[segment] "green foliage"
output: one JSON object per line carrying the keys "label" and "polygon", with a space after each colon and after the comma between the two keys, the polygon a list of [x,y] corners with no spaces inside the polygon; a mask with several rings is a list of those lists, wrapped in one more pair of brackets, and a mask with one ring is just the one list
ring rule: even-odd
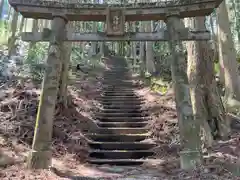
{"label": "green foliage", "polygon": [[9,25],[6,20],[0,20],[0,44],[8,45],[7,44],[7,38],[8,34],[7,36],[8,28]]}
{"label": "green foliage", "polygon": [[169,82],[163,81],[161,78],[153,77],[151,79],[151,88],[153,91],[158,92],[162,94],[168,93],[167,92],[169,88],[169,84],[170,86]]}
{"label": "green foliage", "polygon": [[71,60],[71,64],[73,65],[77,65],[75,64],[81,63],[81,62],[83,59],[83,53],[82,53],[83,51],[82,46],[74,46],[72,47]]}
{"label": "green foliage", "polygon": [[44,71],[44,61],[46,54],[48,45],[45,43],[36,43],[30,50],[29,48],[28,55],[24,61],[25,68],[24,69],[25,71],[28,70],[28,72],[34,80],[40,81],[43,79]]}

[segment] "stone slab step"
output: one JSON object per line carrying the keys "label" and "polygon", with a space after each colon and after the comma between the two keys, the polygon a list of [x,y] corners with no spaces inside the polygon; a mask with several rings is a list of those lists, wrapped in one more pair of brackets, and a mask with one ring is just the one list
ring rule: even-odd
{"label": "stone slab step", "polygon": [[144,127],[142,128],[138,127],[134,128],[124,127],[100,127],[95,130],[96,133],[103,134],[137,134],[148,133],[149,131],[149,129]]}
{"label": "stone slab step", "polygon": [[145,134],[118,134],[120,135],[112,134],[100,134],[92,133],[88,133],[84,135],[94,141],[105,142],[137,142],[142,141],[150,136],[151,135],[147,133]]}
{"label": "stone slab step", "polygon": [[133,95],[131,94],[135,93],[135,91],[131,89],[129,90],[123,90],[125,89],[118,90],[106,89],[102,89],[103,94],[106,95],[112,95],[110,94],[117,95],[127,95],[125,94],[129,95]]}
{"label": "stone slab step", "polygon": [[121,71],[119,70],[124,71],[129,71],[129,67],[120,65],[120,66],[115,64],[114,63],[112,67],[109,67],[111,68],[103,72],[111,72],[115,70]]}
{"label": "stone slab step", "polygon": [[108,108],[105,108],[99,109],[99,112],[110,113],[139,113],[139,114],[147,112],[147,110],[142,109],[138,109],[133,107],[128,109],[124,108],[125,109],[121,108],[116,108],[114,109],[110,108],[112,109]]}
{"label": "stone slab step", "polygon": [[103,92],[105,92],[110,93],[108,92],[112,93],[110,92],[119,93],[133,93],[136,91],[132,90],[138,87],[125,87],[121,86],[123,87],[117,87],[119,88],[115,87],[116,88],[108,87],[102,87],[101,90]]}
{"label": "stone slab step", "polygon": [[100,127],[133,127],[131,128],[136,127],[144,127],[148,125],[148,124],[147,120],[146,122],[102,122],[99,121],[95,123]]}
{"label": "stone slab step", "polygon": [[101,165],[105,164],[112,165],[121,165],[119,166],[123,165],[121,166],[128,165],[140,165],[148,161],[145,159],[99,159],[91,158],[87,160],[89,163],[94,164]]}
{"label": "stone slab step", "polygon": [[146,158],[146,157],[154,155],[154,153],[153,151],[145,150],[133,150],[129,151],[113,150],[90,150],[89,153],[90,153],[89,156],[90,158],[107,159],[137,159]]}
{"label": "stone slab step", "polygon": [[111,97],[135,97],[138,98],[143,96],[139,96],[134,93],[124,93],[126,94],[122,93],[116,93],[112,92],[114,93],[103,93],[99,96],[102,97],[106,96]]}
{"label": "stone slab step", "polygon": [[133,110],[141,110],[145,108],[141,106],[143,105],[133,105],[135,106],[130,105],[126,105],[122,104],[123,105],[119,104],[121,105],[113,104],[111,105],[103,105],[103,108],[99,110],[108,109],[113,109],[111,110],[116,109],[123,109],[130,110],[128,109]]}
{"label": "stone slab step", "polygon": [[128,84],[126,85],[130,84],[134,84],[133,85],[135,84],[133,80],[128,79],[124,79],[120,80],[116,78],[112,77],[107,79],[106,78],[102,80],[101,79],[101,83],[104,85],[111,84],[119,84],[117,83],[122,84]]}
{"label": "stone slab step", "polygon": [[114,112],[110,113],[106,112],[99,112],[95,113],[96,118],[97,117],[103,117],[101,118],[109,117],[144,117],[148,116],[148,114],[144,112],[140,113],[136,112],[129,112],[131,113],[123,112]]}
{"label": "stone slab step", "polygon": [[121,76],[112,76],[102,77],[101,82],[103,84],[107,84],[105,85],[110,84],[120,83],[127,84],[137,84],[136,81],[128,77],[120,75]]}
{"label": "stone slab step", "polygon": [[118,68],[119,69],[112,69],[109,71],[107,71],[103,72],[104,77],[105,76],[114,75],[120,75],[121,74],[131,76],[131,74],[128,69],[124,68],[126,69],[122,69]]}
{"label": "stone slab step", "polygon": [[121,84],[115,83],[117,84],[102,84],[102,90],[106,91],[109,90],[109,91],[113,90],[117,91],[124,90],[132,90],[132,91],[136,88],[138,88],[138,86],[135,86],[130,84],[126,85],[128,84]]}
{"label": "stone slab step", "polygon": [[120,72],[114,71],[116,72],[103,73],[103,78],[116,78],[120,80],[131,80],[132,76],[128,73],[124,72]]}
{"label": "stone slab step", "polygon": [[146,102],[142,101],[138,102],[130,101],[113,101],[115,102],[111,101],[101,101],[101,103],[100,101],[101,105],[105,106],[103,107],[110,106],[121,107],[125,105],[126,107],[129,106],[141,106]]}
{"label": "stone slab step", "polygon": [[95,100],[103,102],[104,100],[104,102],[109,101],[118,102],[118,101],[135,102],[135,103],[140,102],[144,102],[145,100],[144,98],[140,98],[132,97],[133,98],[129,97],[110,97],[106,96],[104,97],[99,97],[95,98]]}
{"label": "stone slab step", "polygon": [[117,90],[107,89],[103,89],[103,93],[108,94],[112,93],[117,94],[131,94],[136,92],[134,90],[130,88],[131,89],[125,89]]}
{"label": "stone slab step", "polygon": [[135,82],[131,79],[129,78],[125,78],[119,77],[121,78],[107,77],[103,77],[102,82],[101,80],[102,84],[104,82],[110,83],[114,82],[112,83],[117,82],[123,82],[131,83]]}
{"label": "stone slab step", "polygon": [[134,89],[139,87],[138,85],[126,84],[114,83],[116,84],[102,84],[102,90],[112,90],[119,91],[123,89]]}
{"label": "stone slab step", "polygon": [[96,98],[97,101],[101,101],[102,105],[104,103],[112,103],[110,104],[116,103],[120,103],[135,104],[139,104],[143,103],[141,104],[145,103],[145,100],[144,99],[140,100],[142,99],[134,99],[128,98],[124,99],[118,98],[103,98],[105,99],[101,98]]}
{"label": "stone slab step", "polygon": [[118,73],[127,74],[131,75],[131,74],[128,68],[113,68],[115,69],[111,69],[107,71],[102,72],[105,74],[103,75],[106,75]]}
{"label": "stone slab step", "polygon": [[88,142],[88,144],[90,147],[90,148],[98,150],[149,150],[157,145],[153,143],[141,142],[98,142],[94,141],[92,142]]}
{"label": "stone slab step", "polygon": [[123,117],[119,116],[121,117],[101,117],[95,118],[98,120],[102,122],[140,122],[149,121],[150,119],[151,118],[147,116],[145,117],[139,116],[141,117]]}
{"label": "stone slab step", "polygon": [[131,95],[128,96],[112,95],[113,96],[109,95],[111,96],[107,95],[103,95],[105,96],[100,96],[96,98],[99,99],[125,99],[129,100],[127,99],[132,100],[141,100],[139,101],[145,100],[144,97],[136,96],[131,96],[133,95],[129,96]]}
{"label": "stone slab step", "polygon": [[133,82],[129,82],[115,81],[102,81],[102,86],[111,87],[121,87],[122,86],[127,87],[132,86],[133,87],[137,85],[132,83]]}
{"label": "stone slab step", "polygon": [[117,89],[115,90],[120,89],[130,89],[138,87],[135,83],[135,85],[133,84],[128,83],[127,85],[127,83],[123,83],[119,82],[121,83],[115,82],[114,84],[106,83],[107,84],[102,84],[102,89]]}

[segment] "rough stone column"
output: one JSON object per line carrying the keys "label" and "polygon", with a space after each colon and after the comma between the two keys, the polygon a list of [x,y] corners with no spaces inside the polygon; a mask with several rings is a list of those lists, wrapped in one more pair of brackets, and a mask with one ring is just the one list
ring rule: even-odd
{"label": "rough stone column", "polygon": [[52,28],[53,36],[50,43],[48,55],[46,62],[46,68],[43,82],[42,87],[42,91],[39,104],[36,122],[33,142],[32,149],[29,156],[28,163],[28,168],[39,169],[44,169],[48,168],[51,164],[51,148],[52,134],[54,113],[59,87],[59,82],[61,71],[61,60],[60,58],[61,52],[60,48],[65,34],[65,29],[66,21],[64,17],[57,16],[53,18],[52,24]]}
{"label": "rough stone column", "polygon": [[180,153],[181,168],[186,169],[190,169],[201,163],[202,159],[201,153],[200,126],[195,119],[193,115],[192,107],[190,97],[188,78],[185,65],[186,65],[185,60],[184,50],[182,42],[179,40],[180,36],[180,31],[184,28],[184,24],[181,21],[178,15],[171,15],[166,18],[167,27],[170,39],[169,44],[172,55],[171,65],[172,77],[174,87],[176,103],[180,133],[181,142],[182,150]]}

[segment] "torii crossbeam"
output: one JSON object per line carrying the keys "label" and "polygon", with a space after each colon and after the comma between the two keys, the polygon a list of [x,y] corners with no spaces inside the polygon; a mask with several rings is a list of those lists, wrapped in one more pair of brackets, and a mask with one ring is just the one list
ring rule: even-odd
{"label": "torii crossbeam", "polygon": [[43,0],[9,0],[10,5],[16,9],[19,12],[26,18],[45,19],[51,19],[57,14],[64,14],[69,21],[105,21],[107,17],[107,8],[120,9],[124,9],[125,13],[125,17],[126,21],[135,21],[164,20],[167,14],[178,11],[180,18],[200,16],[205,16],[210,14],[223,0],[175,0],[163,2],[150,3],[146,3],[128,4],[123,7],[123,5],[95,4],[87,4],[81,3],[75,0],[70,0],[67,2],[59,2],[55,0],[51,1]]}

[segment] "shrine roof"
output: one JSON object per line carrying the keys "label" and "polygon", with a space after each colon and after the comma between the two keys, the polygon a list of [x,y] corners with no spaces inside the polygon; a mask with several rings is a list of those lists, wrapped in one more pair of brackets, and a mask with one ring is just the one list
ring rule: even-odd
{"label": "shrine roof", "polygon": [[26,18],[52,19],[53,14],[64,14],[69,20],[90,21],[105,21],[106,17],[106,9],[109,8],[124,9],[126,17],[126,21],[153,20],[162,20],[167,13],[171,13],[173,11],[179,11],[180,17],[187,17],[202,16],[209,15],[223,0],[168,0],[164,2],[160,0],[156,0],[153,2],[149,0],[146,0],[146,2],[140,3],[134,3],[135,1],[130,1],[126,4],[116,3],[104,3],[100,4],[86,3],[81,2],[81,0],[34,0],[9,0],[9,4],[12,6]]}

